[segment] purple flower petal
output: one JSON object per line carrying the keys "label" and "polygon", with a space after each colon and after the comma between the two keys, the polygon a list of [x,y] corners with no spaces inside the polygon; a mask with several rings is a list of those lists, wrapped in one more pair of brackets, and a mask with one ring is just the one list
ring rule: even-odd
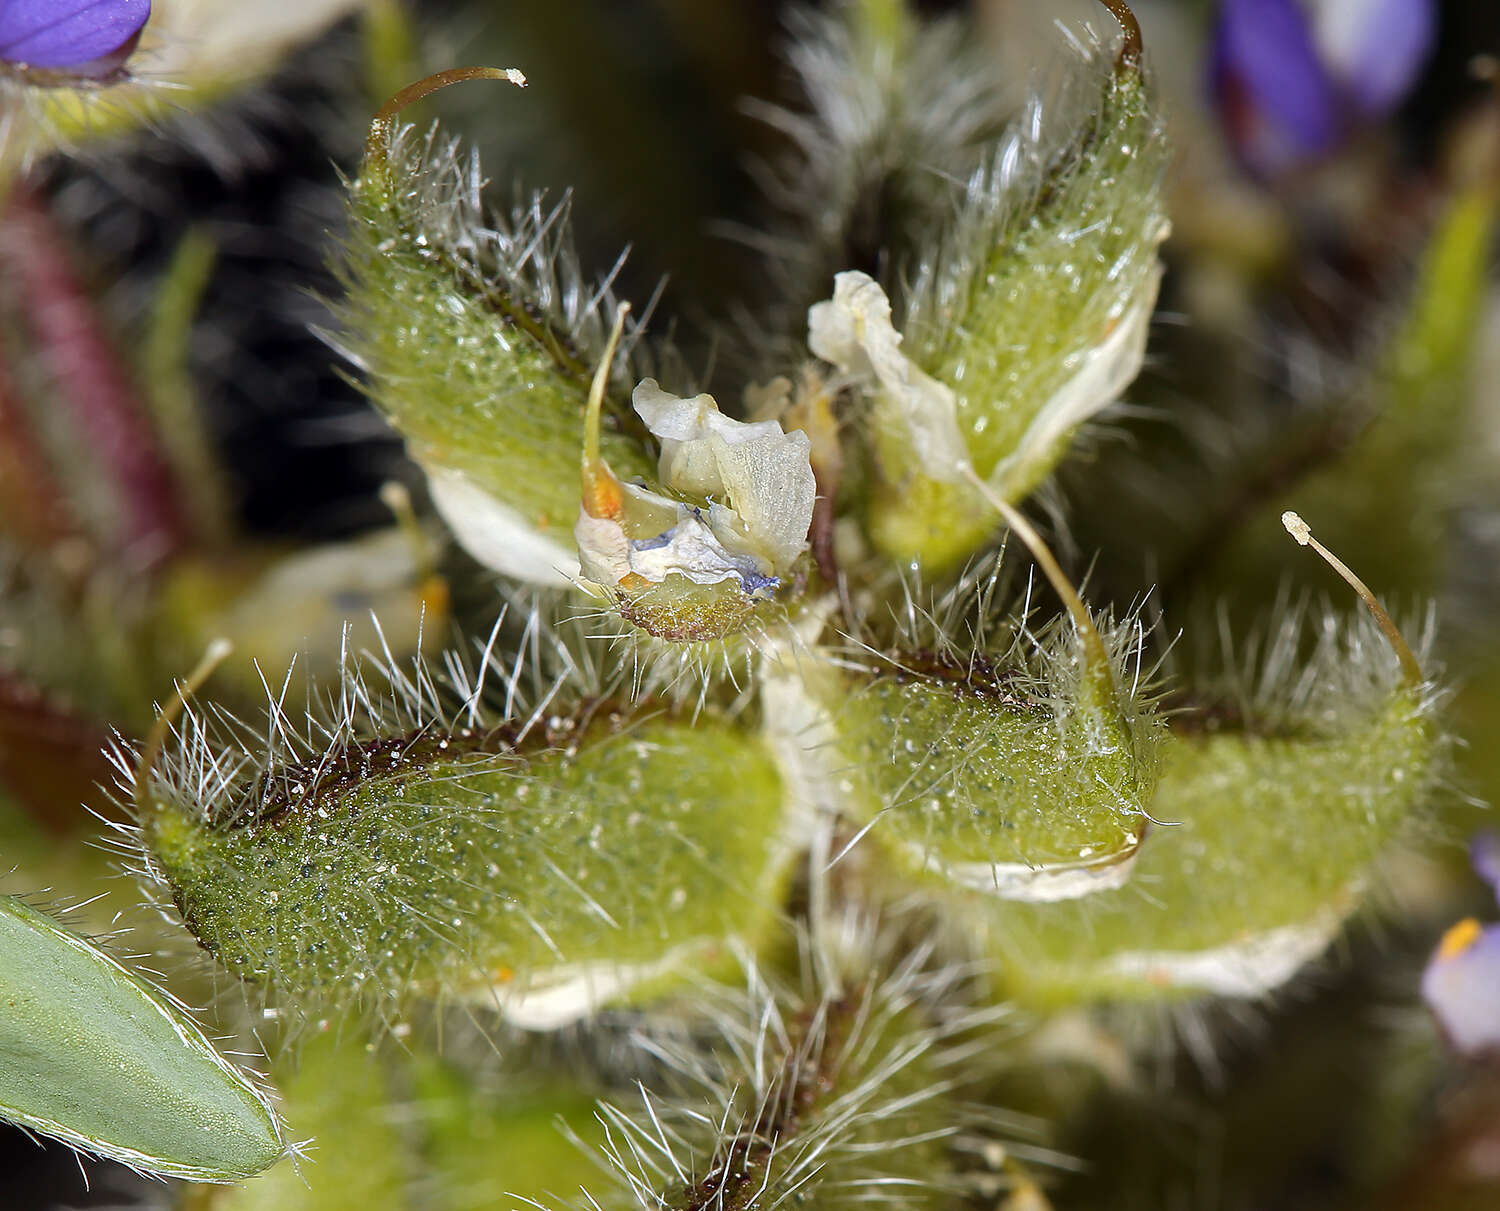
{"label": "purple flower petal", "polygon": [[1338,94],[1321,60],[1308,21],[1295,0],[1224,0],[1220,10],[1211,59],[1211,83],[1236,151],[1252,171],[1272,176],[1331,149],[1340,134]]}
{"label": "purple flower petal", "polygon": [[0,0],[0,60],[43,69],[64,70],[84,67],[111,56],[136,38],[150,15],[150,0]]}
{"label": "purple flower petal", "polygon": [[1431,51],[1436,31],[1435,0],[1319,0],[1313,17],[1317,47],[1352,108],[1367,118],[1380,117],[1396,106],[1407,93]]}
{"label": "purple flower petal", "polygon": [[1465,1054],[1500,1049],[1500,927],[1481,928],[1476,920],[1467,919],[1449,929],[1422,977],[1422,994],[1453,1046]]}

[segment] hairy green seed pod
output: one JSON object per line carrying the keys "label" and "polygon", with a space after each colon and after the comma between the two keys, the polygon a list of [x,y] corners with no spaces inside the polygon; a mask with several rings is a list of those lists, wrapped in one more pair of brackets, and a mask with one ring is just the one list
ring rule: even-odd
{"label": "hairy green seed pod", "polygon": [[[1323,951],[1373,885],[1378,857],[1412,821],[1441,775],[1443,743],[1429,684],[1395,684],[1374,628],[1361,622],[1336,641],[1330,636],[1298,681],[1319,687],[1319,697],[1298,707],[1177,734],[1167,747],[1152,814],[1169,825],[1154,830],[1144,846],[1130,884],[1075,904],[1011,905],[987,915],[988,946],[1000,959],[1006,995],[1051,1007],[1083,998],[1154,999],[1207,994],[1254,996],[1276,987]],[[1213,711],[1198,716],[1205,727],[1218,724]],[[1364,677],[1362,691],[1349,681]]]}
{"label": "hairy green seed pod", "polygon": [[979,655],[961,664],[922,653],[901,653],[871,678],[849,681],[837,724],[859,819],[873,822],[872,835],[905,868],[951,887],[970,887],[1006,898],[1053,900],[1088,894],[1124,882],[1146,831],[1160,727],[1151,711],[1128,703],[1124,714],[1115,695],[1088,676],[1071,634],[1058,633],[1027,663],[993,661]]}
{"label": "hairy green seed pod", "polygon": [[[584,281],[566,235],[567,202],[544,209],[540,199],[508,216],[486,215],[481,204],[478,164],[460,159],[455,144],[393,126],[392,114],[383,112],[371,134],[365,161],[351,191],[351,224],[339,270],[347,291],[341,312],[344,348],[363,372],[370,399],[406,439],[412,456],[426,469],[434,502],[471,555],[497,570],[538,583],[566,586],[579,573],[572,532],[579,510],[579,444],[591,374],[605,343],[617,306],[606,284],[596,289]],[[649,478],[653,463],[639,442],[619,432],[623,410],[613,398],[606,402],[601,449],[623,479]]]}
{"label": "hairy green seed pod", "polygon": [[411,997],[493,999],[514,1022],[541,1028],[566,1023],[626,994],[641,995],[720,954],[729,936],[759,936],[771,924],[788,858],[779,775],[760,741],[708,716],[689,723],[659,718],[598,720],[581,728],[567,749],[517,746],[514,731],[429,731],[348,745],[304,767],[273,769],[260,779],[260,799],[253,811],[215,820],[204,811],[225,807],[173,800],[154,789],[141,825],[143,842],[189,928],[220,961],[245,979],[280,987],[296,1001],[315,1004],[351,999],[392,1008]]}
{"label": "hairy green seed pod", "polygon": [[[947,889],[974,888],[1006,898],[1051,900],[1079,896],[1124,882],[1146,830],[1162,730],[1150,693],[1141,689],[1139,633],[1134,621],[1098,628],[1030,524],[1001,502],[1017,534],[1033,549],[1069,612],[1035,632],[1015,620],[992,620],[991,604],[1000,579],[1000,563],[974,573],[926,607],[909,599],[894,641],[883,650],[867,642],[845,654],[836,666],[803,658],[769,663],[767,720],[798,781],[812,782],[815,797],[834,802],[907,872]],[[961,646],[950,637],[967,630],[975,646]]]}
{"label": "hairy green seed pod", "polygon": [[212,1182],[238,1181],[267,1167],[284,1152],[277,1119],[264,1095],[224,1058],[178,1006],[88,941],[15,898],[0,899],[0,1118],[151,1173]]}
{"label": "hairy green seed pod", "polygon": [[[1048,147],[1018,130],[1001,142],[989,163],[973,180],[958,216],[914,281],[901,322],[904,355],[950,394],[942,423],[992,490],[1010,503],[1027,496],[1064,456],[1079,425],[1119,397],[1140,368],[1160,272],[1155,251],[1168,232],[1160,194],[1167,153],[1163,124],[1146,77],[1136,65],[1122,64],[1111,70],[1096,67],[1098,86],[1066,144]],[[871,432],[881,480],[869,497],[866,524],[878,548],[903,564],[916,559],[931,570],[949,569],[984,546],[997,519],[962,478],[914,440],[909,406],[896,406],[889,392],[876,396]],[[1045,107],[1019,126],[1045,130]]]}

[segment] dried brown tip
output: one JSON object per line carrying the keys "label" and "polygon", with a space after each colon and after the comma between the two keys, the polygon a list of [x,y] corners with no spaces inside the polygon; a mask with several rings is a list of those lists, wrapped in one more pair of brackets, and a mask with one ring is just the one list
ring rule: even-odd
{"label": "dried brown tip", "polygon": [[1137,18],[1125,0],[1099,0],[1114,17],[1121,29],[1123,40],[1117,61],[1121,66],[1138,69],[1140,65],[1144,49],[1141,31]]}
{"label": "dried brown tip", "polygon": [[1309,546],[1323,558],[1354,590],[1368,609],[1392,646],[1402,667],[1404,678],[1410,687],[1420,686],[1425,680],[1419,664],[1406,640],[1373,593],[1356,574],[1314,537],[1308,524],[1296,513],[1290,510],[1282,513],[1281,520],[1287,531],[1299,545]]}
{"label": "dried brown tip", "polygon": [[519,87],[526,87],[526,77],[518,69],[481,66],[470,66],[450,69],[425,77],[402,89],[381,106],[372,120],[366,146],[367,156],[378,157],[388,141],[395,118],[402,110],[432,94],[454,84],[477,79],[505,80]]}

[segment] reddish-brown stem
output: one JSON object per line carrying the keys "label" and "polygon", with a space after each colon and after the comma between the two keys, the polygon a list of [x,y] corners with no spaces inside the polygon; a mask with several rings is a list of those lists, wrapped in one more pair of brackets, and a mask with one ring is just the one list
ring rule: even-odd
{"label": "reddish-brown stem", "polygon": [[15,387],[4,364],[0,362],[0,528],[11,538],[34,550],[46,549],[75,529],[62,493],[50,472],[28,417],[23,413]]}
{"label": "reddish-brown stem", "polygon": [[110,481],[117,499],[113,533],[106,536],[124,564],[135,568],[155,566],[186,546],[189,532],[177,485],[117,350],[112,345],[90,298],[70,264],[64,240],[43,203],[25,186],[12,191],[0,230],[0,257],[21,295],[38,358],[50,374],[58,405],[66,409],[79,443]]}

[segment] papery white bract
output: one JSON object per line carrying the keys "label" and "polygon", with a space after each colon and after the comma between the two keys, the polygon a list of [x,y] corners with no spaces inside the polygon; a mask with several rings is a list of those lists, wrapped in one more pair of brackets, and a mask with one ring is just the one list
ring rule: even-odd
{"label": "papery white bract", "polygon": [[431,464],[426,466],[429,493],[434,506],[466,553],[485,566],[538,586],[553,588],[568,586],[579,573],[578,556],[553,540],[517,510],[486,491],[464,472]]}
{"label": "papery white bract", "polygon": [[959,479],[958,468],[967,462],[968,454],[957,424],[957,407],[953,389],[927,375],[900,351],[902,337],[892,324],[890,303],[882,287],[864,272],[848,271],[836,275],[833,299],[813,305],[808,314],[808,344],[814,355],[832,364],[863,389],[878,391],[904,421],[923,472],[934,480],[951,482]]}
{"label": "papery white bract", "polygon": [[[837,367],[851,382],[891,407],[905,427],[922,474],[937,482],[958,483],[970,456],[958,425],[956,395],[950,386],[931,377],[901,352],[902,335],[892,325],[890,303],[880,284],[860,271],[838,273],[833,298],[810,307],[808,345],[814,354]],[[1016,449],[987,476],[1003,496],[1010,476],[1025,477],[1033,466],[1055,457],[1055,447],[1080,425],[1117,400],[1139,372],[1144,359],[1147,333],[1162,272],[1158,263],[1099,344],[1078,358],[1072,374],[1038,410]]]}

